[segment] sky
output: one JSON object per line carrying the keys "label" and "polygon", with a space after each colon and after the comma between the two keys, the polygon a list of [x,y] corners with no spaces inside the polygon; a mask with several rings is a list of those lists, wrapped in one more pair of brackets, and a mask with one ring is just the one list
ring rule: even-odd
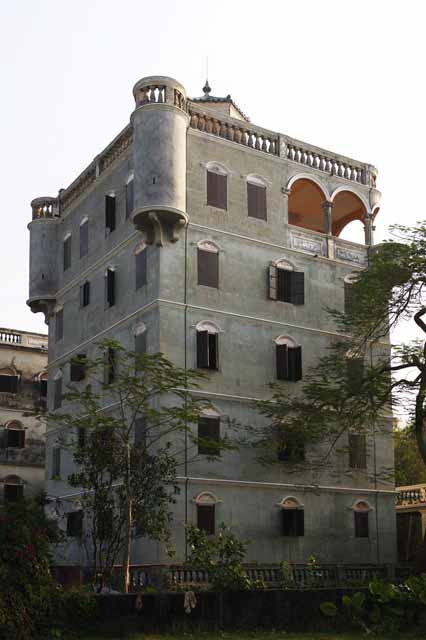
{"label": "sky", "polygon": [[1,0],[0,5],[0,169],[2,230],[0,236],[1,297],[0,326],[46,333],[43,314],[33,314],[25,304],[28,297],[28,259],[30,202],[34,197],[56,195],[59,189],[68,185],[128,122],[133,108],[132,87],[138,79],[150,75],[169,75],[182,82],[190,96],[201,96],[208,64],[212,95],[230,95],[255,124],[375,165],[379,171],[377,186],[383,195],[381,212],[377,218],[376,242],[386,237],[389,224],[412,224],[426,218],[424,198],[424,156],[426,148],[425,51],[426,4],[420,0],[359,0],[355,2],[327,0],[226,0],[195,2],[116,0]]}

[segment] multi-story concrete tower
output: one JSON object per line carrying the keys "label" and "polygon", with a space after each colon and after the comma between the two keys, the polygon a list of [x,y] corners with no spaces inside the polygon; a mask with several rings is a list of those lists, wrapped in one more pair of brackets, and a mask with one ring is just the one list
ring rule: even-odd
{"label": "multi-story concrete tower", "polygon": [[47,336],[13,329],[0,328],[0,479],[2,486],[0,493],[0,503],[8,503],[40,493],[45,487],[44,465],[45,461],[45,424],[36,417],[36,413],[45,409],[47,393],[47,357],[48,353]]}
{"label": "multi-story concrete tower", "polygon": [[[49,408],[59,408],[61,386],[70,380],[70,357],[77,354],[95,355],[95,341],[111,335],[129,349],[146,347],[149,352],[161,351],[179,366],[209,368],[211,376],[200,393],[212,405],[198,429],[225,435],[234,417],[242,425],[261,420],[252,407],[254,399],[267,397],[269,383],[279,379],[286,390],[297,390],[297,382],[336,336],[336,328],[323,309],[327,306],[343,308],[345,287],[366,263],[380,193],[375,188],[376,170],[368,165],[251,124],[231,99],[212,97],[207,83],[202,98],[188,99],[184,87],[170,77],[142,78],[134,87],[135,107],[130,123],[75,181],[55,198],[38,198],[32,202],[30,285],[29,307],[44,312],[49,326]],[[174,510],[173,539],[177,561],[185,559],[184,522],[195,522],[209,530],[222,521],[234,526],[244,537],[252,540],[249,559],[261,561],[304,561],[313,553],[322,561],[392,562],[395,556],[394,487],[380,479],[379,469],[393,466],[393,449],[388,426],[343,441],[333,455],[333,467],[314,477],[308,472],[289,473],[290,450],[280,453],[281,463],[263,468],[247,450],[224,453],[219,463],[202,458],[186,467]],[[71,512],[75,492],[66,483],[73,463],[60,447],[58,428],[48,432],[48,494],[67,498]],[[167,563],[164,549],[148,541],[135,539],[133,562]],[[338,239],[343,227],[356,219],[365,225],[365,246]],[[77,562],[79,546],[71,542],[67,553]]]}

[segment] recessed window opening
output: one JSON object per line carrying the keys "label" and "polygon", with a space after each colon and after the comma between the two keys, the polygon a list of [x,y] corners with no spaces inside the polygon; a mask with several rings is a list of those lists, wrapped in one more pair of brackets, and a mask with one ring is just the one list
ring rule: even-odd
{"label": "recessed window opening", "polygon": [[84,257],[88,255],[88,236],[89,224],[87,216],[80,224],[80,258]]}
{"label": "recessed window opening", "polygon": [[287,302],[296,305],[304,305],[305,301],[304,290],[304,272],[297,272],[289,262],[285,260],[280,260],[272,263],[269,268],[269,298],[283,302]]}
{"label": "recessed window opening", "polygon": [[197,254],[198,284],[214,288],[218,288],[219,282],[219,250],[216,244],[210,241],[203,241],[198,243]]}
{"label": "recessed window opening", "polygon": [[262,220],[267,220],[267,202],[266,198],[267,194],[266,185],[262,180],[253,176],[249,176],[247,180],[247,196],[248,216]]}
{"label": "recessed window opening", "polygon": [[220,456],[220,416],[215,413],[206,413],[199,417],[198,422],[198,453],[201,455]]}
{"label": "recessed window opening", "polygon": [[293,339],[287,336],[280,336],[275,340],[276,350],[276,371],[277,379],[296,382],[302,379],[302,351],[301,346],[298,346]]}
{"label": "recessed window opening", "polygon": [[147,347],[147,332],[145,324],[142,323],[136,327],[135,334],[135,353],[142,354],[146,353]]}
{"label": "recessed window opening", "polygon": [[195,500],[197,511],[197,528],[209,535],[215,535],[216,506],[219,501],[211,492],[203,492],[197,496]]}
{"label": "recessed window opening", "polygon": [[70,376],[71,382],[78,382],[84,380],[86,375],[87,361],[87,357],[85,353],[81,353],[71,360]]}
{"label": "recessed window opening", "polygon": [[354,520],[355,538],[369,538],[369,513],[371,509],[368,504],[364,501],[359,501],[353,506],[354,516]]}
{"label": "recessed window opening", "polygon": [[83,308],[89,305],[90,303],[90,283],[91,282],[87,281],[80,286],[80,307]]}
{"label": "recessed window opening", "polygon": [[134,208],[134,182],[133,175],[131,175],[128,180],[126,184],[126,218],[129,218]]}
{"label": "recessed window opening", "polygon": [[116,200],[115,195],[105,195],[105,222],[106,232],[110,233],[114,231],[116,227]]}
{"label": "recessed window opening", "polygon": [[197,336],[197,367],[213,370],[217,370],[219,367],[219,330],[214,323],[208,322],[201,322],[196,326]]}
{"label": "recessed window opening", "polygon": [[280,504],[282,512],[282,535],[286,537],[300,537],[304,536],[304,507],[294,498],[290,497],[283,500]]}
{"label": "recessed window opening", "polygon": [[207,205],[222,209],[227,210],[227,173],[220,165],[209,163],[207,170]]}
{"label": "recessed window opening", "polygon": [[6,368],[0,370],[0,393],[9,393],[16,394],[18,391],[19,377],[13,369]]}
{"label": "recessed window opening", "polygon": [[4,502],[7,504],[16,502],[20,500],[24,497],[24,485],[22,480],[17,476],[12,475],[5,478],[4,483]]}
{"label": "recessed window opening", "polygon": [[70,233],[69,235],[65,237],[63,244],[63,271],[65,271],[71,267],[71,252],[72,246],[71,244],[72,238]]}
{"label": "recessed window opening", "polygon": [[105,292],[106,306],[111,307],[115,305],[115,269],[109,267],[106,271],[105,278]]}
{"label": "recessed window opening", "polygon": [[10,448],[14,448],[21,449],[25,447],[25,431],[23,427],[20,423],[16,422],[12,422],[7,425],[5,430],[6,442],[6,447]]}
{"label": "recessed window opening", "polygon": [[136,290],[140,289],[147,284],[147,250],[146,246],[142,243],[137,249],[135,253],[135,263],[136,285]]}

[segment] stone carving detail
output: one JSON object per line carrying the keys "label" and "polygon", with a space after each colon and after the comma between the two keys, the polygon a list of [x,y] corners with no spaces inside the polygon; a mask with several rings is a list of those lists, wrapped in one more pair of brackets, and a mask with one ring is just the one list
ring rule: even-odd
{"label": "stone carving detail", "polygon": [[290,247],[294,249],[321,256],[326,256],[327,252],[326,239],[318,235],[309,234],[309,232],[305,232],[290,230]]}
{"label": "stone carving detail", "polygon": [[342,241],[336,241],[335,254],[336,259],[364,266],[366,262],[366,250],[359,249],[354,247],[350,245],[343,244]]}

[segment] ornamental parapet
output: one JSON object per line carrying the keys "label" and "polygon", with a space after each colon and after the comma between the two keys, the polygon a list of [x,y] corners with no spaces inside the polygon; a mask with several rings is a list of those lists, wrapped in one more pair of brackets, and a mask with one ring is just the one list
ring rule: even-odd
{"label": "ornamental parapet", "polygon": [[54,197],[49,197],[40,197],[33,199],[31,203],[32,215],[32,219],[35,220],[43,218],[54,218],[59,216],[59,205],[58,198]]}

